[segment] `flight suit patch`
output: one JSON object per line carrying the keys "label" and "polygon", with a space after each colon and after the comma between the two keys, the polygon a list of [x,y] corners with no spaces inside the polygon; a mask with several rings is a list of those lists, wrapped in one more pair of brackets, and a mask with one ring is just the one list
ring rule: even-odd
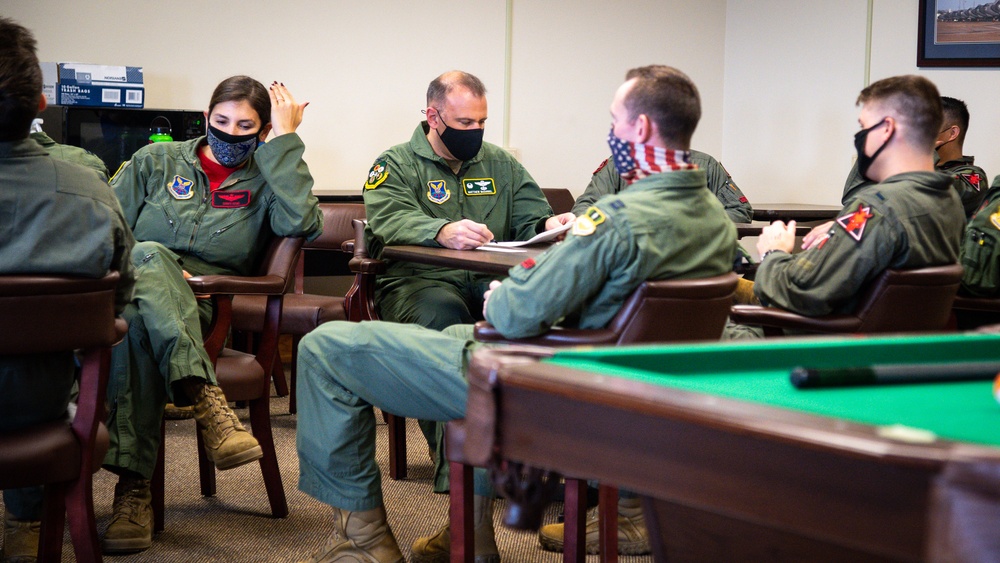
{"label": "flight suit patch", "polygon": [[427,182],[428,189],[427,196],[430,202],[440,205],[449,200],[451,194],[446,185],[446,180],[433,180]]}
{"label": "flight suit patch", "polygon": [[594,171],[591,175],[595,175],[605,168],[607,164],[609,159],[605,159]]}
{"label": "flight suit patch", "polygon": [[597,226],[605,221],[606,217],[597,207],[589,207],[585,213],[576,219],[572,229],[572,233],[577,236],[589,236],[595,232]]}
{"label": "flight suit patch", "polygon": [[533,268],[536,264],[536,261],[532,258],[527,258],[519,265],[523,268],[525,269],[529,269]]}
{"label": "flight suit patch", "polygon": [[472,178],[472,179],[463,179],[463,187],[465,195],[470,196],[493,195],[497,193],[495,184],[493,178]]}
{"label": "flight suit patch", "polygon": [[858,209],[854,212],[836,219],[836,221],[851,237],[860,243],[868,219],[873,217],[870,207],[866,207],[862,204],[858,204]]}
{"label": "flight suit patch", "polygon": [[963,180],[977,191],[981,191],[981,178],[978,173],[964,174],[964,173],[959,175]]}
{"label": "flight suit patch", "polygon": [[216,191],[212,193],[212,199],[211,204],[213,208],[218,208],[229,209],[247,207],[250,203],[252,193],[248,190],[241,190],[237,191]]}
{"label": "flight suit patch", "polygon": [[995,228],[1000,229],[1000,206],[998,206],[998,210],[989,216],[990,222]]}
{"label": "flight suit patch", "polygon": [[364,186],[364,190],[371,190],[376,188],[388,178],[387,161],[383,159],[378,159],[373,165],[368,175],[367,180]]}
{"label": "flight suit patch", "polygon": [[612,209],[619,210],[625,207],[625,203],[619,200],[615,200],[610,203],[610,206]]}
{"label": "flight suit patch", "polygon": [[172,197],[179,200],[186,200],[193,197],[193,181],[182,177],[179,175],[174,175],[172,182],[168,186],[168,190]]}

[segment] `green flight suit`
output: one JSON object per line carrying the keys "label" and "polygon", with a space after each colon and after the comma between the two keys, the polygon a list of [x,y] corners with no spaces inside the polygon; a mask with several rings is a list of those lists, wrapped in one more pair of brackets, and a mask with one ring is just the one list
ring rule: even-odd
{"label": "green flight suit", "polygon": [[774,252],[761,262],[756,275],[754,289],[763,304],[777,307],[808,316],[819,316],[853,311],[861,288],[887,268],[912,268],[957,263],[965,221],[962,204],[949,176],[938,172],[910,172],[892,176],[881,183],[862,188],[835,219],[829,238],[820,246],[795,254]]}
{"label": "green flight suit", "polygon": [[[580,217],[566,240],[547,252],[516,267],[490,297],[485,317],[509,339],[541,335],[555,324],[583,328],[604,327],[638,285],[648,279],[712,277],[730,271],[736,248],[736,231],[719,202],[707,189],[704,170],[659,173],[634,183],[624,192],[604,197]],[[411,324],[328,322],[302,339],[299,354],[297,447],[300,461],[300,489],[318,500],[347,510],[367,510],[382,504],[379,471],[374,458],[375,437],[373,405],[401,416],[445,421],[464,417],[467,397],[466,365],[474,348],[471,325],[458,325],[441,332]],[[479,472],[476,482],[477,494],[488,494],[488,485]],[[438,485],[443,484],[446,465],[439,457]]]}
{"label": "green flight suit", "polygon": [[[691,162],[706,172],[708,188],[721,202],[732,221],[738,223],[748,223],[752,221],[753,213],[752,206],[733,180],[726,169],[713,157],[703,152],[691,150]],[[618,193],[628,185],[617,172],[613,159],[606,159],[595,171],[590,182],[584,192],[577,199],[572,210],[574,214],[579,215],[602,196],[611,193]]]}
{"label": "green flight suit", "polygon": [[[98,278],[113,270],[121,273],[116,295],[119,312],[131,298],[135,274],[128,259],[134,240],[112,191],[90,170],[52,157],[33,139],[0,143],[0,273],[72,275]],[[0,357],[0,432],[10,432],[22,427],[65,417],[75,372],[72,353]],[[41,486],[4,491],[4,506],[17,520],[39,520],[41,516]]]}
{"label": "green flight suit", "polygon": [[248,275],[252,273],[270,236],[301,236],[311,239],[322,233],[322,218],[316,197],[311,194],[312,178],[301,156],[305,147],[296,133],[288,133],[258,147],[249,161],[212,193],[196,152],[205,142],[205,137],[183,142],[155,143],[142,148],[110,180],[137,241],[131,257],[138,272],[135,296],[123,314],[131,323],[125,341],[114,349],[108,394],[111,447],[104,461],[108,467],[128,469],[149,479],[155,464],[160,436],[160,422],[164,405],[169,400],[181,406],[190,403],[184,393],[175,393],[174,383],[191,376],[215,383],[214,371],[202,344],[202,323],[209,320],[212,311],[206,300],[196,300],[183,275],[184,270],[195,276],[214,274]]}
{"label": "green flight suit", "polygon": [[[378,258],[385,245],[418,245],[440,247],[435,239],[442,226],[465,218],[487,225],[497,241],[526,240],[544,230],[545,220],[553,215],[543,193],[527,171],[507,151],[486,142],[475,157],[463,163],[458,174],[453,173],[448,164],[434,152],[426,137],[428,126],[423,121],[415,130],[409,142],[394,146],[378,157],[363,190],[368,223],[366,238],[371,255]],[[412,263],[390,261],[386,274],[378,278],[376,296],[381,319],[398,322],[410,322],[437,329],[456,324],[473,322],[481,317],[482,295],[492,277],[483,274]]]}
{"label": "green flight suit", "polygon": [[42,131],[30,133],[29,137],[37,142],[51,155],[57,159],[78,164],[94,170],[98,173],[102,181],[107,183],[109,179],[109,174],[106,166],[103,160],[91,152],[79,147],[57,143]]}

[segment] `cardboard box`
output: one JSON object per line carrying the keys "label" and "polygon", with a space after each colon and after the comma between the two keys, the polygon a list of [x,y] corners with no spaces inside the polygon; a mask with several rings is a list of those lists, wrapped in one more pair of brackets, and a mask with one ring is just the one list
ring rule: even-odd
{"label": "cardboard box", "polygon": [[118,66],[75,63],[57,63],[41,62],[43,77],[43,91],[49,104],[100,107],[144,108],[143,67]]}

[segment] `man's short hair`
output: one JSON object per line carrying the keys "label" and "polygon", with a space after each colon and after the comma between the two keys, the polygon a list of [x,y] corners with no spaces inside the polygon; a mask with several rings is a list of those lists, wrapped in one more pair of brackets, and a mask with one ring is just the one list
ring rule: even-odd
{"label": "man's short hair", "polygon": [[486,89],[482,81],[475,76],[466,72],[457,70],[444,73],[433,80],[429,85],[427,92],[427,107],[443,104],[447,95],[456,87],[460,86],[466,88],[476,97],[483,98],[486,94]]}
{"label": "man's short hair", "polygon": [[623,101],[631,122],[643,113],[656,125],[660,137],[669,147],[687,149],[701,116],[700,97],[696,86],[687,75],[677,69],[663,65],[650,65],[629,70],[626,75],[626,81],[636,79]]}
{"label": "man's short hair", "polygon": [[942,126],[946,126],[950,124],[957,124],[960,130],[957,140],[959,144],[963,144],[965,139],[970,120],[970,115],[966,104],[964,101],[951,97],[941,96],[943,115],[943,121]]}
{"label": "man's short hair", "polygon": [[940,132],[943,121],[941,98],[935,85],[928,79],[914,75],[903,75],[884,79],[873,83],[861,91],[857,100],[858,104],[873,104],[882,106],[894,112],[894,117],[903,123],[907,141],[914,146],[932,149],[935,139]]}
{"label": "man's short hair", "polygon": [[36,41],[29,30],[8,18],[0,18],[0,141],[6,142],[23,139],[28,136],[31,123],[38,112],[39,101],[42,94],[42,76],[36,52]]}

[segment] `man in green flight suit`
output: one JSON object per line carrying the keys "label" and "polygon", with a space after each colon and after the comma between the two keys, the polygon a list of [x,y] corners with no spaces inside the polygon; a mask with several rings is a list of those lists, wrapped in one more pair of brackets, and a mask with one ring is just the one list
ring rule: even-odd
{"label": "man in green flight suit", "polygon": [[[966,104],[962,101],[954,98],[942,96],[943,125],[934,142],[935,150],[933,154],[935,169],[952,176],[954,186],[961,199],[967,219],[972,217],[982,203],[988,187],[988,178],[983,170],[974,164],[974,157],[963,155],[964,142],[970,118]],[[842,201],[844,205],[849,204],[860,190],[874,183],[859,174],[857,162],[855,163],[845,183]]]}
{"label": "man in green flight suit", "polygon": [[934,144],[941,130],[942,110],[937,88],[929,80],[913,75],[888,78],[871,84],[859,94],[861,131],[855,136],[859,174],[871,183],[860,188],[835,220],[814,229],[802,241],[803,252],[793,255],[795,224],[776,222],[764,229],[757,245],[762,257],[753,288],[762,303],[810,316],[852,311],[860,288],[888,268],[911,268],[956,263],[965,220],[962,204],[951,177],[934,169]]}
{"label": "man in green flight suit", "polygon": [[[623,176],[632,185],[625,191],[602,198],[577,219],[565,241],[535,259],[524,260],[502,283],[494,279],[484,297],[484,316],[508,339],[541,335],[558,322],[584,329],[605,327],[637,285],[648,279],[712,277],[730,271],[736,248],[736,231],[719,202],[707,188],[705,173],[690,162],[688,147],[701,113],[697,89],[687,76],[671,67],[653,66],[631,70],[610,105],[614,124],[608,141]],[[412,324],[330,322],[303,338],[299,351],[299,425],[297,433],[301,490],[333,507],[333,535],[310,561],[402,561],[402,555],[386,520],[378,468],[374,460],[375,436],[373,405],[403,416],[445,421],[464,417],[468,386],[464,372],[475,344],[471,325],[451,326],[442,333]],[[476,560],[482,563],[499,562],[492,526],[490,488],[481,472],[476,472]],[[439,561],[450,551],[450,535],[447,526],[431,537],[418,539],[413,546],[412,561]],[[673,163],[669,171],[659,172],[650,160],[629,155],[646,155]]]}
{"label": "man in green flight suit", "polygon": [[[116,308],[119,313],[131,298],[135,275],[129,259],[134,240],[118,203],[108,186],[87,168],[55,158],[28,136],[32,117],[46,105],[42,92],[42,74],[36,54],[36,42],[29,31],[11,20],[0,17],[0,62],[0,173],[0,274],[71,275],[96,279],[116,270],[120,275],[116,293]],[[59,354],[35,354],[0,357],[0,432],[12,433],[43,422],[65,420],[76,370],[72,351]],[[5,514],[1,561],[36,561],[43,504],[42,486],[3,490]]]}
{"label": "man in green flight suit", "polygon": [[[706,173],[709,188],[721,202],[732,221],[738,223],[748,223],[752,221],[753,211],[751,204],[735,183],[726,169],[712,156],[696,150],[691,150],[691,161]],[[572,210],[573,214],[580,215],[595,201],[604,195],[621,192],[627,185],[618,172],[612,159],[605,159],[594,172],[590,182],[583,193],[577,199]]]}
{"label": "man in green flight suit", "polygon": [[[493,241],[528,240],[538,233],[565,224],[575,217],[569,213],[554,216],[541,190],[529,174],[506,150],[482,141],[487,114],[486,88],[476,76],[460,71],[449,71],[432,80],[427,91],[426,121],[417,126],[409,142],[392,147],[377,158],[363,188],[367,219],[366,238],[372,256],[379,257],[384,245],[422,245],[468,250]],[[378,278],[375,298],[382,320],[416,324],[437,330],[481,319],[482,296],[491,278],[486,274],[405,262],[389,262],[386,273]],[[432,452],[437,450],[439,426],[423,419],[419,424]]]}

